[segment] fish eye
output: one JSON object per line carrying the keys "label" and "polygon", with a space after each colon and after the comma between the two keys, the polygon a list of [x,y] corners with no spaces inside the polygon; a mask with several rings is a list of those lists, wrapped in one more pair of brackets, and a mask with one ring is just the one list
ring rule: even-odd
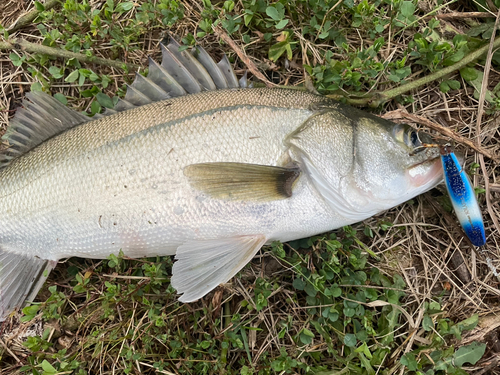
{"label": "fish eye", "polygon": [[412,128],[408,128],[403,137],[404,138],[404,142],[409,148],[413,149],[412,154],[415,154],[420,152],[424,150],[423,144],[420,139],[419,136],[418,132]]}
{"label": "fish eye", "polygon": [[408,131],[408,138],[407,142],[408,146],[415,148],[420,148],[422,145],[422,143],[419,137],[418,132],[412,129]]}
{"label": "fish eye", "polygon": [[423,150],[423,144],[421,140],[417,131],[411,127],[407,125],[397,125],[393,130],[393,134],[395,139],[403,143],[410,148],[414,150],[413,152],[419,152]]}

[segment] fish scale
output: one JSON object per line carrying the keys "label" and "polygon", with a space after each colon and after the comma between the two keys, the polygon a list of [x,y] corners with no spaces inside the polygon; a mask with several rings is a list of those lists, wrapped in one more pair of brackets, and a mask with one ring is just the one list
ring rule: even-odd
{"label": "fish scale", "polygon": [[[234,74],[224,59],[219,65],[191,63],[175,75],[154,63],[150,63],[150,75],[158,81],[139,79],[118,107],[91,120],[67,108],[43,93],[30,93],[4,137],[11,145],[0,157],[0,320],[25,300],[35,296],[46,275],[60,259],[68,257],[105,258],[120,251],[130,257],[176,255],[171,282],[185,302],[196,300],[221,283],[226,282],[250,260],[263,244],[307,237],[359,221],[398,204],[435,186],[443,177],[433,149],[415,155],[403,134],[411,130],[317,95],[296,90],[259,88],[233,89],[228,87],[181,96],[180,83],[172,84],[172,76],[179,76],[191,88],[200,86],[193,77],[203,76],[203,83],[212,78],[202,66],[210,66],[232,82]],[[168,45],[163,52],[176,57],[169,49],[178,47]],[[170,87],[174,91],[161,93],[161,89]],[[7,268],[16,263],[16,272]],[[159,102],[156,98],[174,96]],[[45,119],[42,125],[35,118]]]}
{"label": "fish scale", "polygon": [[[104,258],[117,249],[125,251],[141,248],[142,256],[175,253],[161,248],[182,243],[190,230],[189,223],[200,219],[187,214],[177,215],[173,210],[183,206],[195,207],[191,198],[182,192],[186,183],[182,177],[182,168],[189,164],[210,161],[225,161],[275,165],[285,150],[281,142],[284,136],[302,124],[311,113],[307,109],[295,110],[294,121],[283,121],[282,109],[265,106],[263,101],[257,106],[231,107],[222,111],[217,106],[206,113],[186,116],[162,123],[143,121],[154,124],[147,129],[136,120],[146,112],[152,119],[159,119],[164,108],[177,108],[187,106],[194,100],[205,108],[202,98],[208,98],[212,105],[226,101],[229,96],[234,100],[238,92],[218,92],[220,101],[204,94],[194,94],[199,98],[183,97],[169,101],[187,102],[165,107],[163,102],[150,105],[154,108],[140,108],[129,111],[125,119],[122,113],[85,124],[47,142],[22,161],[32,169],[23,169],[23,180],[31,173],[31,181],[26,181],[23,187],[10,187],[17,180],[7,172],[3,176],[6,182],[0,180],[0,202],[10,214],[2,216],[3,235],[8,236],[10,250],[17,245],[25,251],[40,251],[45,258],[54,260],[75,254]],[[230,235],[243,228],[237,227],[226,233],[218,228],[200,228],[202,236]],[[175,234],[168,236],[151,235],[151,222],[162,228],[153,230],[167,233],[170,225],[177,226]],[[54,222],[53,231],[44,229],[46,217]],[[31,225],[19,227],[17,216],[29,221]],[[148,177],[141,178],[128,172],[134,169]],[[144,238],[150,238],[151,250],[144,246]],[[48,165],[54,166],[39,173],[39,167]],[[26,214],[27,206],[35,213],[32,217]],[[215,219],[218,211],[212,208],[210,216]],[[250,146],[240,147],[245,140],[250,141]],[[75,139],[81,140],[78,148],[73,145]],[[18,190],[7,197],[5,191]],[[131,235],[128,230],[129,226],[136,228]],[[54,149],[61,151],[55,155],[51,153]],[[217,119],[213,122],[213,113],[217,113]],[[5,172],[15,168],[16,162]],[[100,130],[94,138],[94,129]],[[112,233],[101,234],[104,229]],[[224,215],[233,209],[226,208]],[[150,207],[158,207],[154,213]]]}

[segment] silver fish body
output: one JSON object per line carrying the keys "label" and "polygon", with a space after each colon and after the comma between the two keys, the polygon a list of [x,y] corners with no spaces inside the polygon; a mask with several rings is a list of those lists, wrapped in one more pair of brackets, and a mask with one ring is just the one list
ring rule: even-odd
{"label": "silver fish body", "polygon": [[[313,235],[359,221],[403,202],[435,186],[442,179],[439,161],[429,149],[411,156],[412,146],[404,128],[363,112],[313,94],[294,90],[261,88],[209,91],[158,101],[80,124],[48,139],[14,160],[0,172],[0,290],[6,302],[0,301],[0,312],[4,314],[21,303],[11,296],[20,278],[6,270],[14,261],[32,263],[21,270],[34,280],[17,288],[26,296],[39,288],[31,286],[40,276],[41,270],[52,268],[57,260],[68,257],[105,258],[120,251],[130,257],[178,254],[171,281],[186,301],[195,300],[234,275],[265,244],[275,240],[286,241]],[[295,179],[288,183],[289,195],[276,193],[266,183],[260,172],[264,166],[298,171]],[[239,174],[226,187],[224,179],[239,167],[245,172],[249,164],[249,174],[255,173],[258,183],[249,183],[249,190],[256,189],[259,193],[247,192]],[[49,261],[50,266],[34,263],[41,261]],[[219,165],[226,172],[217,174]]]}
{"label": "silver fish body", "polygon": [[230,201],[211,198],[193,189],[183,171],[190,164],[209,162],[230,162],[267,165],[283,165],[292,161],[292,151],[285,139],[314,115],[308,106],[323,99],[309,94],[289,90],[234,90],[207,92],[159,102],[83,124],[47,141],[31,152],[15,161],[0,174],[0,197],[2,237],[0,244],[3,251],[34,253],[45,259],[55,260],[72,256],[104,258],[119,250],[132,257],[174,254],[178,246],[191,239],[207,239],[259,233],[265,233],[269,241],[299,238],[347,224],[346,219],[334,213],[330,213],[305,178],[299,179],[292,198],[282,200],[254,202]]}

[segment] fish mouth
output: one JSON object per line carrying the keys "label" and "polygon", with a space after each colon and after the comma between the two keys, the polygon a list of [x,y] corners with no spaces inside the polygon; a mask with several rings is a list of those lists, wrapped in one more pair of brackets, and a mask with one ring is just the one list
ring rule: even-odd
{"label": "fish mouth", "polygon": [[410,183],[411,187],[424,188],[430,188],[436,185],[442,181],[443,177],[443,170],[441,161],[439,156],[434,157],[415,164],[411,166],[407,169],[406,174]]}

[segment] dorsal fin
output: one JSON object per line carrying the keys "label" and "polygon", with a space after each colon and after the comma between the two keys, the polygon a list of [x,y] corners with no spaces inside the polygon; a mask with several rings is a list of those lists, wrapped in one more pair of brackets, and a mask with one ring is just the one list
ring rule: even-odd
{"label": "dorsal fin", "polygon": [[149,57],[149,69],[148,78],[153,82],[163,89],[167,93],[172,97],[182,96],[187,94],[186,90],[170,75],[168,71],[155,61]]}
{"label": "dorsal fin", "polygon": [[193,49],[191,53],[192,53],[195,58],[202,64],[213,80],[214,83],[217,88],[220,89],[228,88],[228,84],[226,79],[224,75],[213,59],[211,57],[203,48],[199,47]]}
{"label": "dorsal fin", "polygon": [[190,53],[185,50],[181,52],[179,50],[180,46],[178,42],[173,39],[172,38],[170,42],[166,47],[189,72],[193,78],[197,81],[202,88],[209,91],[218,89],[217,88],[211,76],[200,62]]}
{"label": "dorsal fin", "polygon": [[143,93],[147,97],[153,100],[158,101],[170,98],[170,95],[166,93],[166,92],[153,81],[148,78],[143,76],[136,72],[136,78],[131,87],[138,91]]}
{"label": "dorsal fin", "polygon": [[180,44],[171,38],[168,45],[161,44],[162,56],[161,65],[149,58],[149,72],[147,77],[137,74],[134,82],[128,87],[125,99],[120,99],[113,110],[107,110],[103,115],[108,115],[133,108],[142,105],[172,97],[175,97],[207,90],[247,87],[246,77],[239,82],[225,54],[220,62],[216,63],[202,47],[195,47],[189,52],[185,50],[179,52]]}
{"label": "dorsal fin", "polygon": [[0,169],[4,168],[14,159],[29,151],[49,138],[54,136],[68,129],[92,119],[88,117],[68,108],[56,99],[42,92],[36,91],[25,94],[27,99],[22,102],[23,108],[18,109],[7,130],[2,139],[5,147],[0,154]]}
{"label": "dorsal fin", "polygon": [[119,100],[113,109],[106,108],[105,114],[98,114],[91,118],[70,109],[52,97],[41,92],[34,92],[26,94],[27,100],[23,101],[23,108],[18,110],[16,114],[2,139],[7,147],[0,151],[0,169],[4,168],[14,159],[27,152],[49,138],[79,124],[157,101],[207,90],[247,87],[246,75],[239,82],[225,54],[220,62],[216,63],[202,47],[194,47],[190,53],[186,50],[179,52],[180,44],[172,38],[167,46],[161,44],[162,54],[162,61],[161,65],[149,58],[149,72],[147,77],[137,74],[133,83],[127,87],[126,97]]}
{"label": "dorsal fin", "polygon": [[228,84],[228,88],[235,88],[239,87],[239,84],[236,76],[234,72],[226,55],[224,55],[220,62],[217,65],[222,73],[223,73],[225,77]]}

